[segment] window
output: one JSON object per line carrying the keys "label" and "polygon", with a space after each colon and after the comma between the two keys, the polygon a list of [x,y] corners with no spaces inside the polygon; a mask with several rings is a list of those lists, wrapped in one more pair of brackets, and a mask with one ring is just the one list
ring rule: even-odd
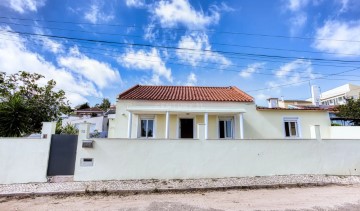
{"label": "window", "polygon": [[152,138],[154,135],[154,119],[141,119],[141,125],[140,132],[140,136],[146,138]]}
{"label": "window", "polygon": [[286,117],[285,119],[284,117],[284,125],[285,137],[300,137],[299,132],[298,118],[290,118]]}
{"label": "window", "polygon": [[233,138],[233,118],[220,118],[219,121],[219,138]]}

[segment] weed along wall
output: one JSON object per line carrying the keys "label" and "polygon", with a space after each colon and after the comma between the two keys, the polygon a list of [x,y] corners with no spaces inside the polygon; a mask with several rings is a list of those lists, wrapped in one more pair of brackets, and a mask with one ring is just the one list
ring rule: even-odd
{"label": "weed along wall", "polygon": [[81,125],[74,179],[77,181],[125,179],[175,179],[198,178],[210,178],[256,176],[300,174],[360,175],[360,140],[237,140],[165,140],[111,139],[94,139],[93,148],[83,148],[82,141],[86,139],[87,125]]}

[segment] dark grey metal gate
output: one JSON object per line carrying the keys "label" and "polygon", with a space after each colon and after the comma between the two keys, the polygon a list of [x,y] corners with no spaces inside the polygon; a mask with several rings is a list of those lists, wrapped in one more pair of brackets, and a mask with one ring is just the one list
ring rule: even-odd
{"label": "dark grey metal gate", "polygon": [[74,175],[75,164],[77,144],[78,135],[60,135],[56,134],[51,136],[51,140],[50,153],[49,158],[47,176],[65,175]]}

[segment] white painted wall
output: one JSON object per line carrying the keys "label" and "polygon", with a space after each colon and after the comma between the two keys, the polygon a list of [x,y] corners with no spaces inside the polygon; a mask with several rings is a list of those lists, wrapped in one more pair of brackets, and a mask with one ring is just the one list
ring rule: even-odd
{"label": "white painted wall", "polygon": [[331,126],[330,129],[331,138],[334,139],[360,139],[360,126]]}
{"label": "white painted wall", "polygon": [[[95,139],[94,148],[90,149],[81,148],[81,140],[85,137],[84,133],[79,140],[74,179],[78,181],[125,179],[168,179],[211,178],[279,175],[302,174],[360,175],[360,140],[325,140],[321,141],[313,140],[209,140],[205,141],[195,140],[140,140],[118,139]],[[93,167],[80,167],[80,158],[93,158],[94,163]]]}
{"label": "white painted wall", "polygon": [[50,139],[36,139],[0,138],[0,184],[22,183],[37,182],[45,182],[47,181],[46,177],[49,153],[50,145]]}
{"label": "white painted wall", "polygon": [[0,184],[24,183],[37,182],[46,182],[47,171],[51,138],[51,134],[55,133],[56,122],[44,122],[41,134],[42,138],[41,139],[21,138],[0,138]]}

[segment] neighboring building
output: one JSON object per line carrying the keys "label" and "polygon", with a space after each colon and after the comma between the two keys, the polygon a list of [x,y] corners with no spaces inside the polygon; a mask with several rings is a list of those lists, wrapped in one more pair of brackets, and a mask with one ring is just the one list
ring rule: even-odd
{"label": "neighboring building", "polygon": [[106,113],[104,111],[99,108],[95,107],[92,108],[80,109],[74,111],[76,116],[93,116],[91,117],[98,116],[102,116]]}
{"label": "neighboring building", "polygon": [[273,104],[270,107],[290,108],[296,108],[298,106],[311,106],[313,105],[311,101],[301,100],[282,100],[284,99],[279,100],[278,98],[271,98],[267,100],[270,101],[268,102]]}
{"label": "neighboring building", "polygon": [[360,93],[360,86],[351,84],[347,84],[340,86],[330,90],[321,93],[321,99],[320,97],[321,105],[342,105],[346,103],[346,99],[351,98],[355,99],[359,99]]}
{"label": "neighboring building", "polygon": [[286,108],[280,108],[276,106],[271,108],[259,107],[256,106],[252,97],[236,87],[209,87],[175,86],[149,86],[137,85],[119,95],[116,107],[116,114],[111,116],[109,123],[109,138],[134,138],[145,139],[149,138],[162,139],[196,139],[203,134],[206,139],[256,139],[313,138],[313,131],[310,129],[312,125],[320,125],[321,135],[325,138],[330,137],[329,133],[330,120],[327,111],[318,107]]}
{"label": "neighboring building", "polygon": [[85,122],[90,123],[90,133],[98,132],[102,133],[103,132],[107,133],[109,124],[108,115],[113,114],[115,114],[115,108],[113,107],[111,108],[106,112],[96,107],[92,108],[91,108],[75,110],[75,115],[73,116],[63,116],[62,119],[62,126],[66,126],[68,124],[74,125],[77,129],[79,125],[79,124]]}
{"label": "neighboring building", "polygon": [[68,124],[74,125],[77,129],[78,128],[80,123],[84,123],[85,122],[90,123],[90,133],[94,133],[95,131],[100,132],[107,132],[108,130],[108,117],[106,116],[99,116],[95,117],[87,116],[70,116],[66,118],[63,118],[62,121],[62,126],[66,126]]}

